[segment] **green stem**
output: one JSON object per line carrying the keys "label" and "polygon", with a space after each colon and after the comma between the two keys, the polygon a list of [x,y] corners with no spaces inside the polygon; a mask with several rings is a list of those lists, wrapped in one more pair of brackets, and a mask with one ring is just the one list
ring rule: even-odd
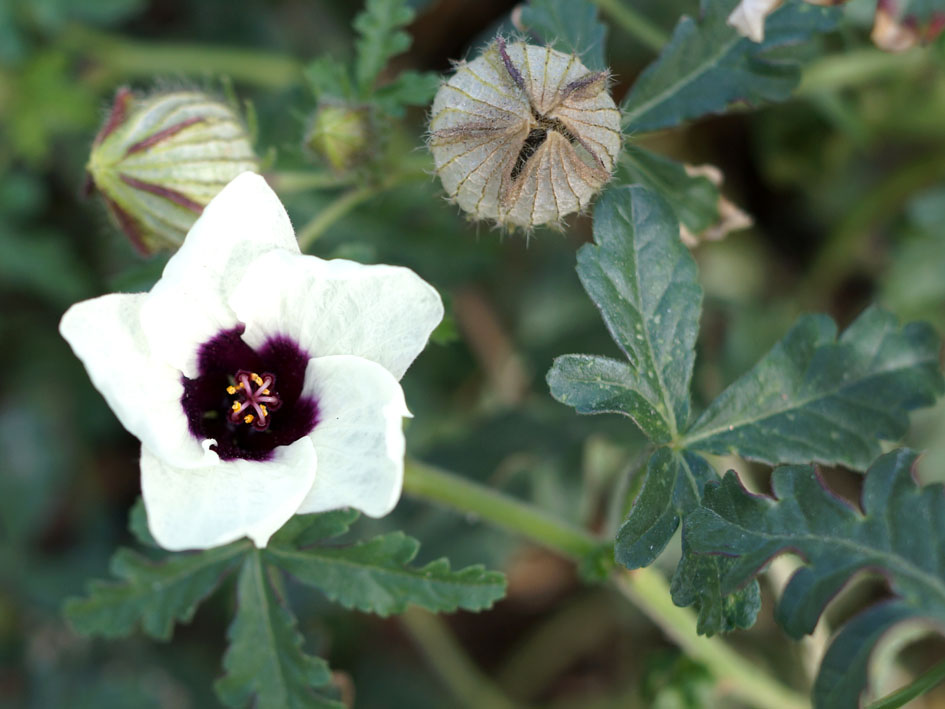
{"label": "green stem", "polygon": [[97,31],[76,24],[63,32],[61,44],[98,64],[99,74],[95,78],[101,84],[111,84],[126,78],[152,78],[156,73],[175,75],[212,75],[229,76],[235,80],[271,89],[281,89],[298,83],[302,76],[302,64],[293,58],[270,52],[231,47],[217,47],[200,44],[133,40]]}
{"label": "green stem", "polygon": [[667,34],[649,20],[621,0],[592,0],[604,13],[608,15],[626,32],[637,39],[644,45],[658,53],[663,49],[669,38]]}
{"label": "green stem", "polygon": [[[649,568],[619,575],[617,582],[620,590],[672,639],[691,656],[700,660],[712,670],[726,693],[764,709],[800,709],[808,706],[806,700],[771,677],[763,670],[738,656],[721,639],[697,635],[695,615],[691,610],[677,607],[672,603],[667,582],[659,572]],[[599,551],[605,542],[589,532],[557,518],[533,506],[471,481],[426,464],[408,460],[405,467],[404,490],[409,494],[446,505],[518,534],[564,556],[582,560]]]}
{"label": "green stem", "polygon": [[336,222],[364,202],[375,196],[393,188],[417,179],[424,179],[428,176],[424,170],[407,168],[389,175],[380,182],[365,185],[361,187],[355,187],[341,194],[317,214],[297,232],[297,237],[301,250],[305,252]]}
{"label": "green stem", "polygon": [[696,622],[695,615],[690,609],[678,607],[672,602],[669,585],[661,574],[647,568],[624,573],[618,577],[616,583],[621,592],[639,608],[691,657],[703,663],[719,681],[720,690],[726,695],[763,709],[808,709],[810,702],[799,694],[781,684],[758,666],[746,660],[717,638],[698,635],[695,629]]}
{"label": "green stem", "polygon": [[903,706],[913,699],[927,692],[937,685],[945,680],[945,659],[921,675],[908,685],[879,700],[868,705],[866,709],[896,709]]}
{"label": "green stem", "polygon": [[430,664],[443,680],[457,700],[471,709],[515,709],[516,705],[502,694],[501,690],[492,683],[469,658],[441,618],[423,610],[412,607],[398,617],[401,623],[414,639]]}
{"label": "green stem", "polygon": [[603,542],[587,531],[563,521],[533,506],[461,477],[420,462],[408,460],[405,467],[404,490],[409,494],[438,502],[476,516],[491,523],[521,535],[555,552],[574,559],[581,559],[599,550]]}
{"label": "green stem", "polygon": [[794,94],[801,96],[851,88],[885,79],[893,79],[897,81],[905,81],[933,64],[934,60],[931,52],[915,52],[894,54],[876,49],[869,48],[842,52],[826,56],[805,65],[802,82]]}
{"label": "green stem", "polygon": [[267,175],[270,184],[275,191],[280,194],[290,194],[349,186],[356,181],[355,176],[350,174],[338,174],[328,171],[273,171]]}

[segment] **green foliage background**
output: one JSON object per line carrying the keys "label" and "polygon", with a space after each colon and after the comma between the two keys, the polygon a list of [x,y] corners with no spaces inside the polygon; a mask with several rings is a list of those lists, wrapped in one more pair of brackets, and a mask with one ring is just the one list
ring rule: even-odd
{"label": "green foliage background", "polygon": [[[194,85],[224,94],[219,76],[229,75],[237,95],[255,106],[260,150],[274,148],[272,174],[315,169],[298,146],[315,99],[302,71],[316,57],[352,60],[356,3],[287,1],[246,3],[113,0],[90,2],[3,0],[0,4],[0,494],[0,706],[216,707],[211,677],[223,693],[254,659],[224,654],[236,594],[251,593],[260,558],[252,554],[167,645],[139,636],[113,641],[80,639],[59,617],[62,599],[81,594],[89,577],[104,577],[115,546],[132,543],[126,520],[138,493],[137,442],[123,431],[55,330],[69,303],[109,291],[146,289],[158,277],[165,257],[141,260],[108,222],[100,204],[79,198],[88,147],[116,86]],[[869,3],[855,1],[847,8],[842,30],[787,58],[804,69],[801,86],[787,102],[701,120],[636,141],[636,171],[669,180],[662,156],[723,169],[725,194],[753,216],[755,226],[694,250],[704,302],[693,372],[692,409],[697,413],[760,359],[804,311],[827,312],[843,331],[870,302],[878,301],[902,320],[924,319],[945,333],[945,45],[898,55],[882,55],[868,43]],[[467,223],[424,176],[372,197],[327,229],[311,249],[317,255],[408,265],[434,284],[449,302],[449,321],[403,381],[413,418],[406,433],[411,455],[516,495],[575,523],[613,538],[639,488],[647,458],[643,434],[619,416],[579,417],[553,399],[543,378],[556,356],[569,352],[601,353],[614,366],[627,366],[574,272],[575,250],[590,239],[590,220],[574,219],[565,235],[543,230],[526,239]],[[712,679],[612,590],[584,585],[570,564],[470,519],[406,498],[392,518],[354,522],[360,540],[377,534],[407,559],[415,549],[396,529],[422,540],[419,565],[448,554],[456,570],[480,562],[509,574],[509,596],[488,613],[448,615],[444,629],[465,647],[466,660],[516,702],[558,707],[711,706]],[[279,598],[264,603],[291,644],[299,631],[303,649],[292,672],[324,683],[326,670],[309,657],[318,654],[354,682],[358,707],[445,707],[475,701],[444,668],[462,668],[419,614],[390,619],[346,611],[294,581],[280,590],[299,619],[298,629],[280,615]],[[438,73],[503,28],[514,2],[417,1],[411,49],[393,60],[394,69]],[[647,114],[647,84],[661,69],[640,76],[656,53],[609,22],[607,62],[633,132],[668,126],[682,116]],[[762,583],[763,615],[752,633],[735,636],[735,643],[795,687],[806,682],[794,649],[772,621],[771,589]],[[905,443],[926,453],[917,467],[923,483],[945,480],[945,403],[914,415]],[[376,150],[421,160],[425,110],[392,101],[391,115],[405,114]],[[323,212],[347,187],[300,190],[273,179],[298,227]],[[669,37],[681,13],[697,14],[697,2],[651,0],[632,4]],[[713,193],[704,179],[677,202],[689,208],[682,220],[698,231]],[[758,98],[785,98],[784,76],[756,64]],[[356,96],[387,61],[385,55],[360,62],[347,80]],[[711,457],[717,471],[731,466],[766,490],[769,472],[765,466]],[[942,642],[927,641],[903,657],[908,666],[923,668],[942,655]],[[189,619],[194,601],[214,588],[217,566],[189,590],[176,614]],[[854,500],[862,479],[828,467],[827,481]],[[690,404],[681,385],[662,412],[665,419],[686,418]],[[386,91],[388,96],[423,94],[419,72]],[[678,534],[655,564],[670,574],[680,555]],[[854,588],[836,614],[877,594],[869,585]],[[148,558],[127,556],[121,573],[147,575]],[[243,614],[229,632],[253,637],[255,618]],[[170,617],[144,618],[149,633],[166,636]],[[786,20],[768,33],[772,47],[791,27]],[[721,110],[729,98],[714,94],[702,109]],[[851,463],[864,468],[877,452],[871,448]],[[667,422],[640,408],[659,432]],[[396,39],[385,51],[395,55],[407,45]],[[650,464],[685,465],[680,456]],[[258,687],[278,698],[281,687]]]}

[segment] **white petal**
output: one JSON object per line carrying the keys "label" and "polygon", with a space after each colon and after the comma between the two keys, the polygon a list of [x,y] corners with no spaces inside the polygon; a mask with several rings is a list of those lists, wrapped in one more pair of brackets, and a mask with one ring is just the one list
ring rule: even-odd
{"label": "white petal", "polygon": [[184,467],[204,465],[217,460],[216,454],[206,450],[198,439],[189,432],[186,418],[181,402],[183,391],[180,372],[154,358],[140,327],[139,313],[146,294],[110,294],[75,304],[64,315],[60,324],[60,332],[85,366],[94,385],[102,394],[124,427],[141,440],[143,444],[172,464]]}
{"label": "white petal", "polygon": [[308,364],[304,388],[306,395],[314,397],[318,404],[318,423],[309,437],[314,443],[319,463],[314,485],[299,509],[299,513],[319,512],[344,507],[353,507],[373,517],[380,517],[391,511],[399,499],[402,487],[405,444],[401,419],[409,414],[400,385],[390,372],[376,363],[354,356],[339,355],[312,359]]}
{"label": "white petal", "polygon": [[212,548],[247,536],[261,549],[270,538],[297,510],[315,478],[317,457],[311,441],[304,437],[290,445],[276,448],[274,460],[263,462],[240,460],[226,461],[196,469],[179,469],[167,464],[143,447],[141,456],[142,490],[150,531],[160,546],[171,551]]}
{"label": "white petal", "polygon": [[228,296],[240,281],[251,262],[262,254],[275,249],[298,255],[299,250],[290,221],[279,199],[261,176],[251,173],[243,173],[228,184],[207,206],[188,234],[182,246],[169,261],[160,280],[152,290],[142,313],[142,322],[153,351],[191,378],[196,376],[196,354],[198,347],[220,331],[237,325],[237,319],[227,303]]}
{"label": "white petal", "polygon": [[727,24],[735,28],[739,33],[755,42],[762,42],[764,38],[764,26],[766,17],[780,4],[781,0],[742,0],[728,18]]}
{"label": "white petal", "polygon": [[436,290],[409,269],[384,265],[368,266],[345,260],[325,261],[312,256],[297,257],[283,251],[272,251],[256,260],[230,298],[230,304],[247,328],[243,338],[251,347],[259,347],[269,336],[291,335],[311,357],[342,354],[353,354],[379,363],[399,379],[426,344],[430,334],[443,317],[442,302]]}

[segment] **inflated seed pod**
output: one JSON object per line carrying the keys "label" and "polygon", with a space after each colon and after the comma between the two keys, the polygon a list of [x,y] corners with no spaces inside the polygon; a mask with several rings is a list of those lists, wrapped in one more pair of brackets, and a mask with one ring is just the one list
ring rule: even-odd
{"label": "inflated seed pod", "polygon": [[87,166],[87,190],[98,189],[112,217],[138,250],[145,253],[178,247],[203,208],[226,185],[243,171],[258,171],[258,162],[245,126],[236,112],[227,104],[200,91],[182,90],[140,97],[125,88],[118,90],[110,113],[94,142]]}
{"label": "inflated seed pod", "polygon": [[583,209],[611,176],[621,148],[620,114],[608,92],[609,73],[588,71],[577,56],[522,42],[507,43],[499,36],[477,59],[460,65],[452,78],[441,86],[435,98],[430,125],[430,144],[437,173],[450,198],[474,218],[494,220],[504,226],[529,227],[561,221],[562,217]]}

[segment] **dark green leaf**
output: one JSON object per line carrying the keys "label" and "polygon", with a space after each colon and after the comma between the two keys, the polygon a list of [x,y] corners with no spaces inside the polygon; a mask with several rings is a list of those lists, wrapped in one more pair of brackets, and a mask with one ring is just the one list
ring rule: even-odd
{"label": "dark green leaf", "polygon": [[579,409],[591,412],[616,410],[631,417],[655,443],[668,442],[689,418],[689,390],[702,294],[692,256],[679,239],[679,226],[668,204],[660,196],[639,186],[623,186],[607,190],[594,211],[594,244],[583,246],[578,254],[578,273],[586,291],[598,307],[614,340],[629,360],[629,366],[602,358],[572,356],[558,359],[547,377],[554,397],[565,403],[578,402]]}
{"label": "dark green leaf", "polygon": [[772,558],[789,550],[800,555],[807,563],[787,583],[776,616],[790,636],[797,638],[812,631],[827,604],[857,572],[866,569],[881,571],[897,599],[883,609],[859,616],[842,630],[834,642],[843,644],[844,673],[859,678],[854,682],[836,680],[840,650],[829,649],[823,668],[831,674],[817,680],[818,706],[831,707],[856,706],[870,652],[861,643],[875,642],[885,629],[907,617],[945,624],[945,488],[940,484],[918,487],[911,473],[917,454],[900,449],[879,458],[866,473],[862,497],[862,513],[827,490],[811,466],[783,467],[776,469],[771,480],[775,498],[749,494],[733,472],[706,487],[702,508],[689,515],[684,524],[684,537],[695,553],[726,555],[730,563],[721,576],[721,592],[731,592],[750,582]]}
{"label": "dark green leaf", "polygon": [[639,389],[636,370],[627,363],[605,357],[589,355],[566,355],[556,358],[547,378],[552,395],[560,402],[573,407],[581,414],[615,413],[629,415],[654,441],[663,442],[670,440],[672,433],[663,415]]}
{"label": "dark green leaf", "polygon": [[[790,59],[791,46],[809,40],[814,34],[834,29],[841,12],[834,8],[817,7],[799,0],[790,0],[766,19],[764,42],[756,43],[742,36],[726,21],[739,0],[701,0],[702,18],[699,23],[688,17],[682,18],[659,58],[640,75],[623,104],[625,126],[632,132],[649,131],[676,125],[686,120],[722,110],[735,101],[756,102],[785,100],[800,81],[799,63]],[[769,56],[777,48],[777,57]]]}
{"label": "dark green leaf", "polygon": [[617,561],[631,570],[650,565],[663,550],[672,537],[684,516],[699,506],[705,482],[716,479],[715,470],[700,456],[687,452],[679,452],[660,447],[651,457],[647,465],[642,489],[625,521],[618,532],[616,541],[615,554]]}
{"label": "dark green leaf", "polygon": [[721,454],[733,454],[771,464],[821,462],[862,470],[880,453],[880,440],[894,440],[905,434],[910,410],[933,403],[943,386],[938,360],[939,342],[931,328],[922,323],[911,323],[901,328],[893,315],[878,308],[867,309],[837,340],[835,324],[826,315],[806,316],[751,370],[722,393],[697,420],[682,441],[686,448]]}
{"label": "dark green leaf", "polygon": [[753,627],[761,606],[760,586],[755,580],[744,587],[730,591],[722,591],[721,579],[732,561],[723,557],[698,555],[691,552],[684,537],[682,557],[674,573],[671,584],[672,601],[679,607],[694,606],[697,612],[697,632],[708,636]]}
{"label": "dark green leaf", "polygon": [[278,599],[270,583],[259,552],[255,551],[247,556],[240,574],[237,591],[238,611],[228,633],[230,643],[223,662],[227,674],[215,683],[216,692],[224,704],[235,707],[253,706],[260,709],[305,708],[343,709],[344,705],[316,694],[311,689],[328,685],[331,677],[328,665],[321,659],[304,653],[294,617]]}
{"label": "dark green leaf", "polygon": [[405,51],[411,44],[410,36],[400,29],[412,21],[414,13],[407,5],[406,0],[366,0],[365,9],[354,19],[354,27],[361,36],[356,42],[357,56],[355,68],[357,84],[363,96],[368,94],[378,76],[390,58]]}
{"label": "dark green leaf", "polygon": [[337,537],[347,532],[351,525],[359,518],[360,514],[356,509],[342,509],[323,513],[296,515],[289,520],[269,541],[269,547],[304,547],[325,539]]}
{"label": "dark green leaf", "polygon": [[599,19],[597,6],[587,0],[530,0],[529,4],[522,8],[521,21],[527,30],[537,36],[543,44],[551,45],[561,51],[578,55],[585,66],[592,71],[604,71],[607,67],[604,53],[607,28]]}
{"label": "dark green leaf", "polygon": [[440,559],[421,567],[407,566],[417,555],[420,543],[400,532],[395,532],[349,546],[294,549],[275,547],[265,550],[269,559],[305,584],[318,588],[331,599],[346,607],[376,613],[383,616],[401,612],[411,603],[433,611],[480,610],[488,608],[505,594],[505,579],[502,573],[487,571],[478,565],[452,572],[447,559]]}
{"label": "dark green leaf", "polygon": [[394,117],[402,117],[406,106],[421,106],[429,104],[432,100],[441,80],[437,74],[429,72],[403,71],[393,81],[380,87],[374,92],[373,101],[386,113]]}
{"label": "dark green leaf", "polygon": [[146,509],[144,505],[143,498],[138,497],[129,514],[129,530],[139,543],[145,546],[157,549],[158,545],[151,534],[148,525]]}
{"label": "dark green leaf", "polygon": [[170,639],[174,622],[189,622],[200,602],[213,592],[225,574],[231,571],[249,548],[248,542],[237,542],[226,546],[195,553],[172,554],[160,563],[156,563],[128,549],[119,549],[112,559],[111,571],[122,583],[91,582],[86,598],[71,598],[64,603],[63,613],[77,632],[84,635],[99,635],[110,637],[129,635],[139,623],[146,634],[159,639]]}
{"label": "dark green leaf", "polygon": [[705,176],[690,176],[684,165],[670,158],[649,151],[632,144],[626,147],[621,157],[618,169],[618,179],[625,183],[638,183],[659,193],[672,207],[680,223],[696,236],[720,222],[719,204],[721,195],[718,187]]}
{"label": "dark green leaf", "polygon": [[329,56],[322,56],[311,62],[305,70],[304,74],[317,100],[321,100],[327,98],[344,99],[352,97],[353,92],[347,67]]}

